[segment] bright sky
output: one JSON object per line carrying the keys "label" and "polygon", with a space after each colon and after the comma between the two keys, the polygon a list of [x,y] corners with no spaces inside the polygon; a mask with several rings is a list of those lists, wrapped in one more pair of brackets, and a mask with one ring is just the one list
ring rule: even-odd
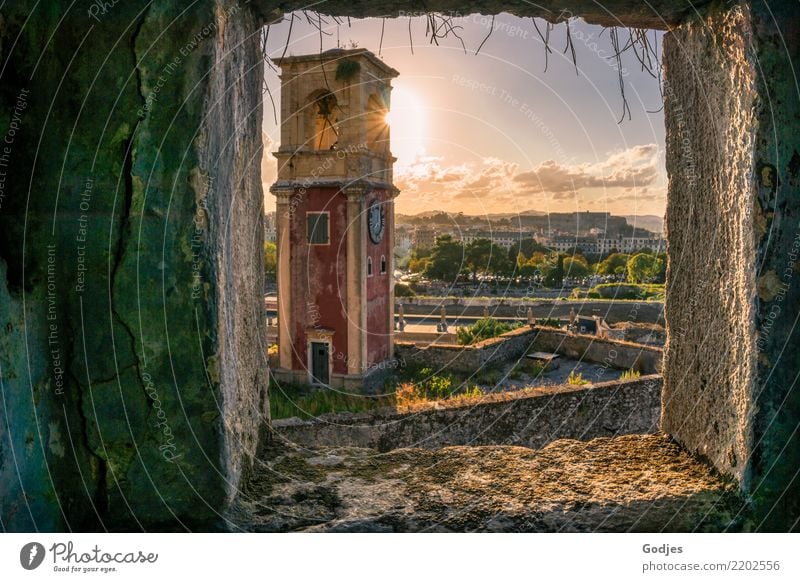
{"label": "bright sky", "polygon": [[[577,74],[566,46],[565,24],[552,30],[546,73],[544,44],[530,20],[503,14],[496,16],[492,34],[476,55],[476,50],[492,28],[492,16],[472,15],[454,19],[468,52],[455,37],[443,40],[436,47],[425,38],[426,19],[412,19],[413,51],[409,42],[409,18],[386,20],[380,56],[401,74],[393,83],[390,119],[392,152],[396,156],[395,183],[401,189],[396,212],[411,214],[434,209],[478,215],[529,210],[556,212],[581,210],[606,211],[620,215],[663,215],[665,206],[664,125],[658,81],[642,70],[638,60],[630,51],[623,55],[623,75],[631,116],[620,123],[622,102],[609,32],[576,19],[569,24],[578,64]],[[356,45],[378,54],[381,35],[381,19],[365,19],[324,26],[323,49]],[[319,30],[299,15],[295,19],[287,55],[315,53],[320,50]],[[265,97],[264,129],[267,139],[263,169],[265,192],[275,179],[276,160],[268,153],[277,149],[279,135],[270,101]],[[267,51],[272,58],[283,54],[289,30],[288,20],[270,27]],[[268,69],[266,78],[280,112],[277,72]],[[274,196],[266,195],[267,210],[275,209]],[[627,43],[627,31],[620,31],[620,42]],[[660,55],[661,34],[656,40]],[[544,34],[544,21],[537,21]]]}

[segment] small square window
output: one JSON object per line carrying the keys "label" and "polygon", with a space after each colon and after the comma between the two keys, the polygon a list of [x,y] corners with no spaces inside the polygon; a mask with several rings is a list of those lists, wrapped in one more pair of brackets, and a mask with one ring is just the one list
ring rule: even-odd
{"label": "small square window", "polygon": [[309,212],[307,215],[307,239],[309,244],[318,245],[329,244],[329,232],[328,213],[321,213]]}

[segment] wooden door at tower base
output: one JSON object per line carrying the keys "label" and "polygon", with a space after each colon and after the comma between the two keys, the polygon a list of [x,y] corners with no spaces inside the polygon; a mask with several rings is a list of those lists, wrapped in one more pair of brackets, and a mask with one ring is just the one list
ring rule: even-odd
{"label": "wooden door at tower base", "polygon": [[329,385],[329,347],[328,343],[322,342],[311,342],[311,367],[312,382],[316,384]]}

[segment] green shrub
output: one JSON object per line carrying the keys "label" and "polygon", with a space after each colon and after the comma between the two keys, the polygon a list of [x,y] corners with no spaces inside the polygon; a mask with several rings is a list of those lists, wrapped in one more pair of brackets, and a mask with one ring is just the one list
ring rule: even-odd
{"label": "green shrub", "polygon": [[590,384],[590,381],[583,378],[581,373],[576,373],[573,369],[570,373],[566,382],[571,385],[576,385],[578,386],[583,385]]}
{"label": "green shrub", "polygon": [[459,345],[470,345],[491,338],[496,337],[514,329],[521,327],[522,323],[512,323],[502,322],[494,318],[488,317],[479,320],[471,326],[457,328],[456,332],[457,340]]}
{"label": "green shrub", "polygon": [[400,383],[396,390],[395,397],[396,405],[402,407],[426,402],[435,401],[479,397],[484,395],[483,390],[476,385],[464,386],[459,386],[460,382],[459,378],[450,373],[440,374],[434,374],[432,368],[422,368],[416,373],[415,381],[411,380]]}
{"label": "green shrub", "polygon": [[641,374],[639,370],[629,369],[622,373],[619,379],[622,380],[632,380],[640,378]]}
{"label": "green shrub", "polygon": [[522,358],[519,363],[518,368],[533,377],[537,377],[544,373],[546,367],[544,363],[540,361],[529,358]]}
{"label": "green shrub", "polygon": [[652,299],[655,300],[663,300],[664,296],[664,284],[628,284],[609,283],[605,284],[600,284],[592,288],[586,295],[593,298],[593,294],[597,294],[601,298],[609,299],[644,300]]}
{"label": "green shrub", "polygon": [[385,396],[370,396],[358,394],[350,394],[327,388],[316,389],[308,386],[292,384],[272,382],[269,389],[270,411],[272,418],[277,419],[281,418],[298,417],[302,419],[310,419],[322,414],[340,412],[364,412],[375,409],[394,405],[393,398]]}
{"label": "green shrub", "polygon": [[495,386],[502,380],[503,376],[502,372],[498,369],[494,368],[483,368],[473,378],[475,381],[485,385]]}
{"label": "green shrub", "polygon": [[538,326],[546,327],[561,328],[561,321],[556,318],[543,318],[535,321]]}
{"label": "green shrub", "polygon": [[523,374],[522,366],[518,366],[514,368],[508,373],[508,378],[511,380],[520,380]]}
{"label": "green shrub", "polygon": [[466,388],[456,396],[459,398],[478,398],[484,396],[485,392],[477,385],[473,385]]}

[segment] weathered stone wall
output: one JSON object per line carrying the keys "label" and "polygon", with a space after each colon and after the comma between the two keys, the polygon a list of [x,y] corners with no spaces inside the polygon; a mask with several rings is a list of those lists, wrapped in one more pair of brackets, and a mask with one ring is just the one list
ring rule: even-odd
{"label": "weathered stone wall", "polygon": [[665,100],[669,186],[666,225],[670,259],[667,276],[666,313],[668,341],[665,348],[663,429],[691,450],[709,459],[719,469],[744,481],[752,444],[752,402],[756,370],[754,330],[756,275],[752,185],[755,126],[754,67],[747,54],[746,36],[751,33],[748,11],[736,8],[673,31],[664,40]]}
{"label": "weathered stone wall", "polygon": [[482,368],[516,360],[530,350],[558,353],[568,358],[601,364],[618,369],[633,369],[646,374],[656,374],[661,373],[662,349],[624,341],[601,339],[591,335],[573,334],[547,327],[524,327],[473,345],[464,346],[439,342],[425,346],[408,341],[395,341],[395,355],[403,364],[429,367],[435,370],[449,370],[467,373],[472,373]]}
{"label": "weathered stone wall", "polygon": [[662,350],[658,348],[629,342],[599,338],[595,336],[580,334],[571,334],[564,331],[539,327],[533,341],[533,350],[557,353],[573,359],[600,364],[619,369],[633,369],[645,374],[660,374],[663,354]]}
{"label": "weathered stone wall", "polygon": [[[65,0],[52,0],[30,19],[25,3],[9,3],[0,20],[0,134],[4,138],[0,236],[0,375],[3,403],[0,414],[0,509],[6,530],[95,529],[103,522],[110,527],[149,528],[206,525],[235,489],[254,443],[265,379],[256,366],[260,309],[250,306],[249,264],[257,271],[258,219],[247,219],[257,193],[258,139],[249,135],[256,123],[261,63],[256,61],[257,25],[281,13],[273,0],[254,0],[258,23],[245,10],[225,16],[233,0],[201,0],[187,7],[161,1],[146,5],[119,2],[93,17]],[[699,17],[668,35],[665,41],[669,243],[668,332],[663,402],[665,428],[691,450],[706,455],[718,468],[741,479],[765,519],[763,528],[796,524],[798,509],[798,342],[797,230],[799,173],[796,3],[752,1],[746,11],[719,12],[702,21],[710,3],[613,1],[601,5],[589,0],[540,6],[521,1],[492,3],[439,0],[425,5],[427,10],[494,13],[504,10],[558,20],[572,13],[600,23],[669,28]],[[419,10],[417,2],[328,2],[322,11],[364,17]]]}
{"label": "weathered stone wall", "polygon": [[625,434],[644,434],[656,432],[660,416],[661,377],[653,375],[630,381],[607,382],[587,387],[564,386],[549,388],[533,395],[523,392],[491,394],[478,402],[440,403],[406,413],[400,413],[389,410],[372,414],[330,414],[306,422],[295,418],[273,421],[273,427],[277,438],[303,447],[330,446],[368,447],[384,451],[407,447],[432,448],[457,445],[488,445],[505,444],[540,448],[557,439],[566,438],[583,440]]}
{"label": "weathered stone wall", "polygon": [[67,2],[51,1],[29,21],[28,7],[18,3],[5,7],[0,22],[0,59],[4,64],[0,93],[0,135],[14,135],[0,213],[0,372],[4,407],[0,408],[0,506],[4,530],[120,529],[212,527],[246,470],[264,414],[266,377],[257,346],[263,319],[259,298],[261,275],[260,98],[263,63],[259,55],[257,22],[245,8],[228,0],[206,0],[187,7],[168,2],[116,4],[93,16]]}
{"label": "weathered stone wall", "polygon": [[[572,308],[579,315],[590,317],[597,314],[611,324],[624,321],[636,321],[642,323],[664,323],[663,313],[664,307],[662,302],[648,301],[544,301],[515,303],[515,299],[509,298],[500,303],[495,300],[489,304],[490,315],[494,317],[513,317],[523,319],[527,318],[527,310],[530,305],[534,318],[556,318],[567,319]],[[483,317],[483,302],[467,299],[456,302],[442,298],[404,298],[404,315],[426,315],[438,320],[441,305],[444,303],[448,317],[470,316],[475,317]]]}
{"label": "weathered stone wall", "polygon": [[517,359],[530,348],[536,332],[528,327],[523,327],[472,345],[442,344],[431,344],[423,347],[410,342],[395,342],[395,357],[406,364],[429,367],[435,370],[448,370],[457,372],[472,373],[482,368]]}

